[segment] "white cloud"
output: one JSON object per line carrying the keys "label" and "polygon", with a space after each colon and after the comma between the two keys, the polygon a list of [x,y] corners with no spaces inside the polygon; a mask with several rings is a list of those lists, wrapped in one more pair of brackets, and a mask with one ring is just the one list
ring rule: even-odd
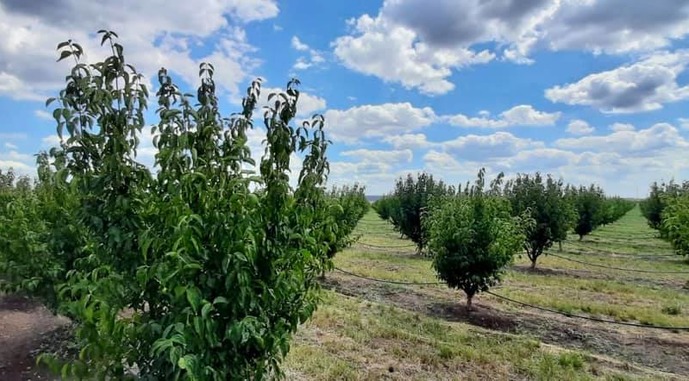
{"label": "white cloud", "polygon": [[[380,194],[391,191],[396,177],[425,170],[451,184],[463,183],[467,180],[473,180],[479,168],[486,167],[490,179],[502,170],[508,177],[520,172],[536,172],[548,173],[575,185],[596,183],[601,185],[608,194],[617,194],[629,197],[644,196],[650,183],[654,180],[676,178],[689,178],[689,163],[684,158],[689,142],[680,136],[676,128],[668,124],[662,123],[640,130],[631,130],[626,126],[607,135],[561,139],[551,144],[515,136],[507,132],[500,131],[489,135],[468,135],[437,143],[422,144],[428,151],[420,155],[422,164],[405,167],[405,160],[411,153],[386,153],[375,150],[351,150],[345,157],[360,160],[356,162],[333,161],[331,177],[338,184],[357,182],[367,185],[370,194]],[[383,141],[394,142],[428,143],[423,134],[406,134],[397,139],[387,137]],[[400,145],[393,152],[413,148]]]}
{"label": "white cloud", "polygon": [[557,147],[574,150],[594,151],[605,152],[615,152],[622,155],[635,156],[646,156],[664,150],[671,148],[684,148],[689,147],[689,143],[682,137],[674,126],[666,123],[658,123],[649,128],[636,131],[628,131],[626,130],[614,132],[609,135],[597,136],[588,136],[577,138],[565,138],[556,140],[553,144]]}
{"label": "white cloud", "polygon": [[513,126],[547,126],[554,125],[561,115],[561,112],[549,113],[536,110],[530,105],[519,105],[501,113],[497,119],[491,119],[487,111],[482,111],[478,117],[471,117],[461,114],[443,117],[451,124],[457,126],[468,127],[497,128],[503,128]]}
{"label": "white cloud", "polygon": [[435,121],[437,117],[432,109],[428,107],[422,108],[417,108],[408,103],[387,103],[378,105],[361,105],[344,110],[330,109],[324,114],[327,126],[327,131],[330,137],[337,141],[348,143],[353,143],[363,138],[380,137],[409,133],[420,129],[429,125]]}
{"label": "white cloud", "polygon": [[56,135],[48,135],[50,136],[46,136],[41,139],[42,145],[47,148],[59,146],[61,141],[60,142],[60,138]]}
{"label": "white cloud", "polygon": [[357,149],[355,150],[344,151],[340,153],[341,156],[354,158],[359,161],[373,163],[384,163],[389,165],[393,165],[398,163],[411,162],[413,155],[412,151],[408,149],[402,150],[379,150]]}
{"label": "white cloud", "polygon": [[291,40],[291,44],[292,48],[298,51],[303,52],[308,52],[309,56],[301,56],[297,58],[297,60],[293,66],[293,70],[304,70],[316,65],[323,63],[325,59],[320,51],[313,49],[308,45],[302,42],[297,36],[293,36]]}
{"label": "white cloud", "polygon": [[627,131],[635,131],[635,129],[634,125],[630,124],[622,123],[614,123],[608,127],[614,132]]}
{"label": "white cloud", "polygon": [[[273,0],[235,0],[223,2],[208,0],[193,3],[173,0],[162,6],[155,2],[139,2],[132,0],[115,3],[86,3],[76,0],[61,0],[50,2],[29,2],[10,0],[0,4],[0,32],[4,37],[0,41],[0,95],[18,99],[42,100],[61,86],[71,62],[55,63],[57,43],[70,38],[83,45],[89,62],[105,54],[107,49],[99,47],[100,38],[93,33],[100,29],[110,29],[118,32],[128,60],[149,78],[154,78],[159,67],[164,66],[188,84],[197,83],[198,62],[209,61],[216,66],[216,80],[220,90],[233,95],[240,94],[239,85],[247,81],[248,75],[259,62],[248,56],[254,49],[248,42],[241,26],[248,22],[275,17],[279,10]],[[204,56],[192,55],[191,47],[206,43],[212,52]]]}
{"label": "white cloud", "polygon": [[0,169],[6,170],[12,168],[19,174],[33,176],[35,171],[34,169],[35,161],[34,156],[18,152],[16,149],[9,148],[11,150],[4,152],[0,152]]}
{"label": "white cloud", "polygon": [[4,147],[11,150],[17,150],[18,148],[18,146],[12,143],[8,142],[6,142],[5,144],[4,142]]}
{"label": "white cloud", "polygon": [[[386,0],[376,16],[365,14],[349,21],[351,33],[335,40],[332,44],[336,55],[348,68],[430,94],[443,94],[455,88],[449,79],[453,71],[469,65],[485,63],[498,56],[519,63],[531,63],[530,54],[536,50],[581,50],[597,53],[618,54],[632,52],[649,52],[670,46],[673,41],[689,36],[689,0],[679,0],[659,2],[619,0],[502,0],[498,1],[466,0],[459,2],[452,0]],[[491,47],[480,52],[473,50],[487,45]]]}
{"label": "white cloud", "polygon": [[585,121],[577,119],[570,121],[567,127],[566,131],[571,134],[576,135],[586,135],[590,134],[596,130]]}
{"label": "white cloud", "polygon": [[[315,113],[324,110],[326,107],[326,99],[301,91],[299,97],[297,104],[297,118],[304,118],[309,117]],[[258,114],[262,117],[263,113],[262,111],[264,106],[268,106],[268,96],[272,93],[281,93],[286,90],[280,88],[264,87],[261,91],[257,105]]]}
{"label": "white cloud", "polygon": [[293,36],[291,40],[291,45],[295,50],[300,51],[307,51],[309,50],[309,46],[300,41],[300,40],[297,36]]}
{"label": "white cloud", "polygon": [[467,135],[458,137],[455,139],[443,142],[442,146],[445,152],[450,154],[456,158],[466,159],[480,161],[487,161],[512,156],[525,149],[540,148],[544,146],[544,143],[525,138],[521,138],[507,132],[498,132],[488,135]]}
{"label": "white cloud", "polygon": [[391,23],[383,16],[373,18],[368,15],[364,15],[357,19],[350,21],[354,29],[354,35],[343,36],[333,41],[334,52],[344,65],[353,70],[378,77],[388,82],[399,83],[406,88],[415,88],[426,94],[444,94],[454,89],[454,85],[447,79],[455,69],[470,65],[485,63],[490,61],[495,57],[487,51],[475,52],[468,49],[435,49],[418,40],[418,35],[411,29]]}
{"label": "white cloud", "polygon": [[34,115],[38,118],[44,120],[54,120],[52,114],[44,110],[39,109],[34,111]]}
{"label": "white cloud", "polygon": [[392,145],[396,149],[418,149],[427,148],[435,145],[436,144],[428,141],[425,134],[419,133],[417,134],[412,134],[392,135],[384,137],[382,141]]}
{"label": "white cloud", "polygon": [[607,113],[625,113],[656,110],[662,108],[663,104],[678,101],[689,98],[689,86],[680,86],[677,82],[678,75],[684,71],[689,63],[689,51],[680,51],[673,53],[657,53],[631,65],[620,67],[612,70],[589,75],[576,82],[562,86],[557,86],[546,90],[545,95],[550,101],[574,105],[586,105],[597,108],[601,111]]}

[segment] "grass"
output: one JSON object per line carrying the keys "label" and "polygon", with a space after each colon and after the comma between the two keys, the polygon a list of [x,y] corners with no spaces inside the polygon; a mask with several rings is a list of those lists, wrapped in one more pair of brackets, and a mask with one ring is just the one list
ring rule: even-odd
{"label": "grass", "polygon": [[290,379],[338,380],[477,380],[492,379],[579,380],[606,379],[630,380],[635,378],[623,372],[604,367],[585,354],[574,351],[562,351],[526,337],[493,332],[458,323],[453,323],[426,317],[405,310],[341,295],[326,290],[323,303],[313,318],[297,335],[295,344],[285,363]]}
{"label": "grass", "polygon": [[[531,321],[530,328],[514,334],[479,328],[481,318],[468,321],[452,317],[461,302],[462,294],[443,285],[422,286],[382,284],[355,278],[336,271],[328,275],[337,290],[351,296],[324,290],[324,302],[309,323],[299,331],[295,344],[287,359],[288,379],[349,380],[460,380],[470,379],[590,380],[674,379],[651,368],[641,368],[631,365],[636,359],[622,348],[612,351],[615,356],[608,358],[607,343],[585,346],[595,349],[602,345],[597,354],[580,350],[567,341],[560,342],[557,336],[571,322],[557,319],[551,315],[502,301],[490,295],[479,295],[476,302],[491,314],[517,320]],[[654,272],[689,272],[689,263],[674,254],[668,244],[657,238],[636,207],[618,222],[598,229],[582,241],[565,241],[562,253],[555,247],[549,252],[583,262],[577,263],[553,256],[539,258],[538,272],[525,271],[529,261],[524,257],[517,259],[494,292],[520,301],[569,313],[583,314],[611,320],[676,327],[689,327],[689,292],[685,289],[687,274]],[[407,282],[437,282],[430,259],[416,255],[414,246],[394,232],[391,226],[369,211],[357,228],[359,243],[337,255],[334,262],[337,267],[365,277]],[[621,335],[620,343],[625,341],[626,329],[598,323],[594,328],[605,335]],[[670,332],[668,338],[689,345],[689,336]],[[589,264],[652,272],[623,271],[594,267]],[[634,338],[647,333],[639,331],[630,331]],[[546,346],[541,340],[556,344]]]}

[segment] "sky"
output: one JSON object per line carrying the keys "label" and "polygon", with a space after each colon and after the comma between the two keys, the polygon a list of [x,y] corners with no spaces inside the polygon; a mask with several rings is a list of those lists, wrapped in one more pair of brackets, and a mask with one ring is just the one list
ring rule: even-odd
{"label": "sky", "polygon": [[[56,44],[69,38],[81,44],[92,62],[108,52],[100,47],[96,30],[105,29],[117,31],[127,59],[154,84],[158,68],[166,67],[182,88],[191,89],[198,85],[198,64],[212,62],[224,114],[240,111],[241,98],[253,78],[263,77],[263,95],[284,87],[292,76],[302,80],[298,120],[320,112],[326,119],[326,132],[333,143],[329,150],[330,184],[366,184],[368,195],[390,192],[397,177],[423,170],[454,185],[474,179],[480,167],[485,167],[489,178],[502,171],[509,177],[517,173],[545,172],[573,184],[599,184],[608,194],[643,198],[651,181],[689,179],[689,0],[386,0],[382,1],[310,0],[194,0],[46,1],[0,0],[0,170],[12,167],[20,173],[35,175],[35,153],[59,143],[54,122],[44,100],[58,93],[70,68],[67,62],[57,62]],[[152,167],[155,153],[148,130],[143,139],[138,160]],[[258,123],[250,136],[250,147],[257,158],[261,153],[262,127]],[[301,164],[296,156],[292,167],[297,172]],[[156,124],[153,111],[147,121]]]}

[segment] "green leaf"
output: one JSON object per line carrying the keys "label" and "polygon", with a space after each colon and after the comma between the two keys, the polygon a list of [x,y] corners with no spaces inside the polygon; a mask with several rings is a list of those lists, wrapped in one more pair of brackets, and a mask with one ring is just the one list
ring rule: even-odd
{"label": "green leaf", "polygon": [[199,310],[198,309],[200,305],[202,299],[199,290],[195,287],[190,287],[186,289],[186,294],[187,300],[195,312]]}
{"label": "green leaf", "polygon": [[68,50],[63,50],[60,54],[60,56],[57,61],[61,61],[66,58],[70,57],[72,54],[72,52]]}

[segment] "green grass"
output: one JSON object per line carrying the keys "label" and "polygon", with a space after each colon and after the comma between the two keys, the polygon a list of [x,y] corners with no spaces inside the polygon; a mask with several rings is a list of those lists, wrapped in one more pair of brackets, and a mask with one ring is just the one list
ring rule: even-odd
{"label": "green grass", "polygon": [[[313,318],[300,332],[287,360],[289,379],[346,380],[371,380],[388,379],[409,380],[520,379],[543,380],[589,380],[668,379],[665,375],[626,366],[612,365],[590,353],[565,350],[556,346],[545,345],[533,338],[539,335],[518,336],[482,329],[468,324],[448,322],[419,312],[431,304],[453,305],[462,302],[462,294],[443,285],[418,286],[381,284],[354,278],[336,271],[327,276],[337,282],[350,282],[354,298],[329,291],[324,292],[324,302]],[[552,256],[540,257],[536,274],[524,270],[529,262],[524,256],[516,260],[514,270],[508,270],[502,283],[494,292],[528,303],[565,312],[594,316],[606,319],[676,327],[689,325],[689,292],[684,288],[689,274],[667,274],[612,270],[593,266],[588,264],[649,271],[689,272],[689,262],[673,254],[669,245],[647,226],[637,207],[616,223],[600,228],[580,242],[574,237],[564,243],[562,253],[555,246],[549,252],[585,262],[581,264]],[[437,282],[430,259],[415,254],[415,247],[393,230],[391,224],[381,221],[371,210],[354,232],[360,235],[359,242],[335,257],[335,266],[366,277],[407,282]],[[490,295],[479,295],[476,301],[493,309],[517,316],[535,316],[557,324],[549,315],[500,300]]]}
{"label": "green grass", "polygon": [[525,337],[498,333],[469,326],[426,317],[401,309],[344,296],[326,290],[323,303],[313,318],[297,335],[295,344],[286,360],[286,367],[292,379],[335,380],[378,380],[382,379],[419,380],[437,379],[442,380],[522,379],[551,380],[633,379],[630,375],[603,366],[585,354],[574,351],[564,351]]}

